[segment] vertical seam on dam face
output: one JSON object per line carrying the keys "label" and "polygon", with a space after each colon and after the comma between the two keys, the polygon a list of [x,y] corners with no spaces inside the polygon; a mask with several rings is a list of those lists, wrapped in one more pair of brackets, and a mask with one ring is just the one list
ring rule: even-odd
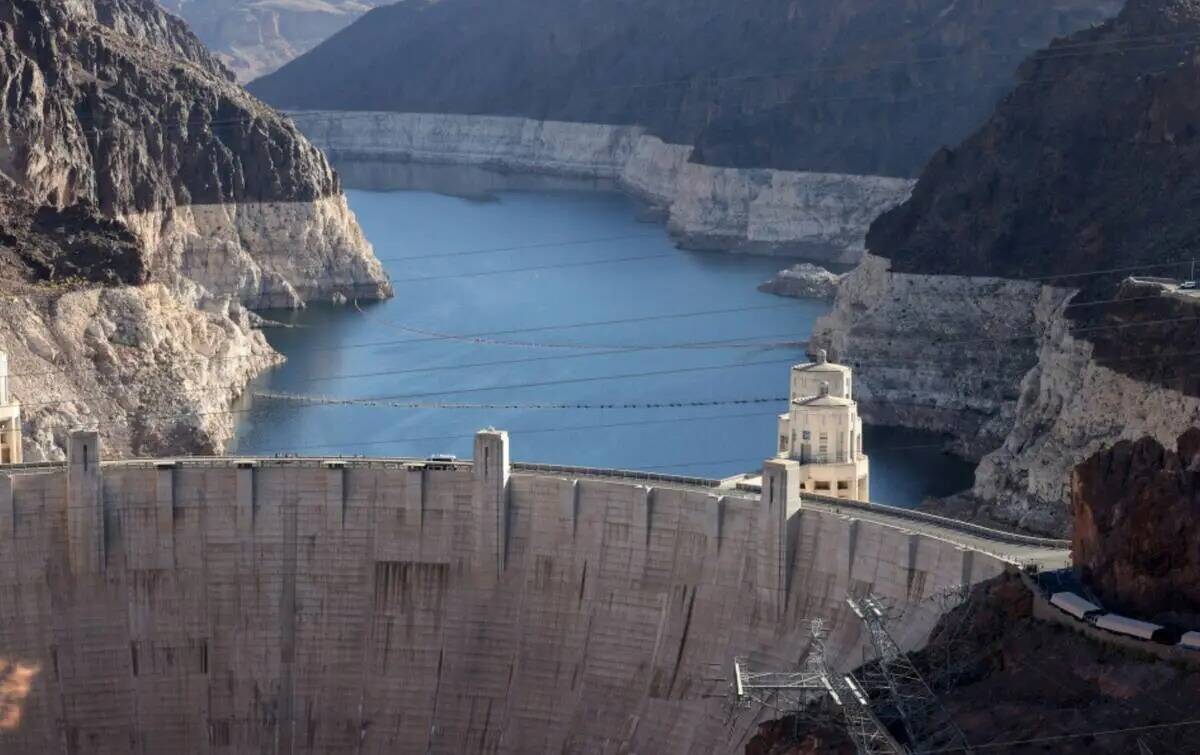
{"label": "vertical seam on dam face", "polygon": [[279,511],[282,521],[282,557],[281,584],[279,604],[280,630],[280,663],[281,673],[279,709],[277,719],[279,730],[279,753],[291,753],[293,749],[295,714],[294,664],[296,653],[296,619],[297,607],[296,588],[298,549],[298,493],[293,484],[280,480],[284,500]]}
{"label": "vertical seam on dam face", "polygon": [[10,476],[0,476],[0,541],[12,540],[16,535],[16,512],[14,504],[14,479]]}
{"label": "vertical seam on dam face", "polygon": [[[68,752],[286,753],[585,752],[703,753],[737,749],[744,731],[730,740],[707,681],[739,654],[793,664],[809,644],[808,618],[823,617],[830,623],[830,658],[840,669],[861,659],[861,635],[843,608],[848,586],[870,589],[903,606],[962,579],[991,577],[1001,568],[993,558],[935,538],[916,539],[900,529],[805,507],[787,517],[787,467],[776,467],[760,499],[628,480],[520,472],[498,485],[504,439],[494,437],[488,474],[462,465],[438,469],[427,463],[301,461],[105,465],[99,506],[110,510],[113,524],[105,574],[71,570],[75,546],[63,499],[84,490],[68,480],[84,466],[0,477],[0,584],[0,652],[39,668],[20,731],[0,733],[0,746],[14,752],[45,752],[47,743],[69,742]],[[934,619],[913,610],[903,634],[921,639]]]}

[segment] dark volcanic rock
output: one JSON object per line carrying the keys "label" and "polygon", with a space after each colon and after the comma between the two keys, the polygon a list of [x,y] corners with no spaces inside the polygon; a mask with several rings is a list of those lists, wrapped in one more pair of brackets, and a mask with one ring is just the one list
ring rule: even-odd
{"label": "dark volcanic rock", "polygon": [[[940,150],[925,169],[910,200],[875,221],[866,241],[871,253],[890,258],[895,272],[999,276],[1032,278],[1192,259],[1200,226],[1200,6],[1196,0],[1132,0],[1115,20],[1055,42],[1020,66],[1018,86],[1001,102],[985,125],[956,148]],[[1065,285],[1081,284],[1097,292],[1110,292],[1125,274],[1056,280]],[[1184,268],[1158,267],[1153,274],[1180,273]]]}
{"label": "dark volcanic rock", "polygon": [[1112,448],[1094,455],[1075,469],[1072,486],[1072,506],[1074,518],[1073,557],[1084,578],[1110,608],[1143,616],[1162,614],[1200,614],[1200,428],[1193,428],[1179,438],[1176,452],[1167,450],[1152,438],[1117,443]]}
{"label": "dark volcanic rock", "polygon": [[28,190],[35,201],[61,206],[87,200],[109,215],[184,205],[242,201],[307,201],[338,193],[338,183],[321,154],[300,136],[290,123],[236,86],[229,73],[178,20],[148,0],[11,0],[0,5],[0,84],[6,96],[0,119],[0,172]]}
{"label": "dark volcanic rock", "polygon": [[[49,207],[30,221],[46,225],[58,255],[52,262],[49,252],[23,255],[34,277],[78,276],[97,281],[141,282],[149,276],[168,285],[186,277],[212,294],[233,296],[249,306],[301,306],[305,301],[353,297],[378,298],[391,295],[386,276],[348,209],[336,177],[321,152],[304,139],[291,122],[245,92],[180,21],[149,0],[12,0],[0,4],[0,86],[5,102],[0,114],[0,179],[31,207]],[[142,244],[141,260],[134,263],[122,252],[89,242],[81,224],[101,216],[124,222]]]}
{"label": "dark volcanic rock", "polygon": [[1048,41],[1114,14],[1119,4],[1109,0],[1074,0],[998,2],[987,0],[823,0],[801,3],[794,0],[617,0],[601,3],[578,0],[444,0],[434,3],[403,2],[373,10],[314,50],[251,85],[250,90],[280,107],[515,115],[542,119],[643,125],[668,141],[697,145],[693,160],[714,165],[906,176],[915,174],[936,148],[959,139],[980,122],[1009,85],[1018,61]]}
{"label": "dark volcanic rock", "polygon": [[99,283],[109,285],[146,283],[149,275],[137,238],[121,223],[104,217],[94,208],[84,205],[75,205],[61,210],[52,206],[35,207],[12,191],[0,191],[0,266],[8,279],[16,278],[32,281],[66,281]]}

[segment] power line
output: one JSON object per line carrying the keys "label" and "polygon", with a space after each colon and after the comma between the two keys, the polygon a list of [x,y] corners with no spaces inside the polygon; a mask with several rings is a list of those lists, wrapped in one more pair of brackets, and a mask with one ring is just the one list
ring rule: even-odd
{"label": "power line", "polygon": [[[612,325],[632,324],[670,320],[768,310],[795,309],[797,305],[789,302],[765,305],[757,305],[686,312],[646,315],[632,317],[517,328],[456,335],[453,340],[467,340],[476,341],[492,336],[579,329]],[[308,352],[322,352],[339,351],[380,346],[392,346],[413,343],[427,343],[446,340],[448,336],[434,336],[345,344],[327,347],[316,346],[308,348]],[[8,377],[34,377],[64,374],[72,368],[63,367],[52,370],[35,372],[11,372]],[[207,362],[220,362],[245,359],[268,358],[272,355],[247,354],[227,357],[196,357]],[[631,345],[630,348],[648,348],[653,345]]]}
{"label": "power line", "polygon": [[[1168,723],[1152,724],[1104,730],[1096,730],[1067,734],[1053,735],[1020,740],[1012,740],[1000,742],[994,742],[981,745],[971,745],[974,750],[986,749],[1005,748],[1073,739],[1099,737],[1138,732],[1195,726],[1200,725],[1200,719],[1187,720]],[[962,747],[936,749],[924,751],[926,753],[963,752]]]}
{"label": "power line", "polygon": [[449,257],[469,256],[493,253],[519,251],[567,246],[577,246],[619,241],[649,238],[660,238],[664,235],[660,232],[624,235],[585,239],[566,240],[562,241],[524,244],[501,247],[481,248],[474,249],[406,256],[376,258],[381,262],[398,262],[414,260],[439,259]]}
{"label": "power line", "polygon": [[[716,365],[707,365],[611,375],[581,377],[494,386],[480,386],[405,394],[361,398],[352,400],[383,402],[471,393],[607,381],[738,368],[773,365],[790,365],[795,363],[794,359],[782,360],[772,360]],[[1126,323],[1075,330],[1071,333],[1116,330],[1200,320],[1200,317],[1184,317],[1152,321]],[[108,394],[95,394],[79,398],[25,403],[26,407],[84,403],[91,401],[113,400]],[[1007,343],[1041,336],[1032,335],[1000,338],[966,339],[940,342],[944,345],[960,345],[972,343]],[[313,403],[332,403],[348,400],[320,397],[307,397]],[[240,393],[240,388],[230,386],[231,393]],[[214,389],[210,387],[196,390],[209,393]],[[1145,356],[1157,356],[1152,353]]]}
{"label": "power line", "polygon": [[681,256],[677,250],[676,252],[582,261],[488,271],[460,272],[452,274],[391,279],[391,283],[419,282],[480,277],[493,275],[535,272],[546,270],[584,267],[627,262],[643,261],[676,257]]}

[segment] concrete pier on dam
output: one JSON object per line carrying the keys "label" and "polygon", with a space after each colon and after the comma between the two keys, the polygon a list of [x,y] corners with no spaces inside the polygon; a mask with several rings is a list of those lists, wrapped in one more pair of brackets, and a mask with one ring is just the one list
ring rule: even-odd
{"label": "concrete pier on dam", "polygon": [[788,462],[766,462],[761,496],[713,481],[512,464],[505,432],[479,432],[473,462],[366,459],[223,458],[101,461],[95,433],[73,433],[68,463],[0,468],[0,753],[335,753],[738,752],[769,709],[731,713],[726,698],[735,654],[764,666],[791,669],[804,658],[811,618],[826,619],[829,659],[843,670],[863,661],[865,635],[844,601],[848,592],[872,591],[906,610],[897,634],[908,647],[920,646],[938,616],[929,596],[949,586],[989,579],[1018,561],[1062,559],[1059,544],[869,505],[797,496]]}

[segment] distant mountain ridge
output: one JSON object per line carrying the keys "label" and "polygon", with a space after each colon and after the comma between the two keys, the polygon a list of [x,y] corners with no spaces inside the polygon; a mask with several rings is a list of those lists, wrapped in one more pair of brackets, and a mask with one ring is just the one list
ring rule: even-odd
{"label": "distant mountain ridge", "polygon": [[388,3],[393,0],[158,0],[163,7],[184,19],[196,34],[237,77],[239,81],[245,82],[270,72],[313,47],[373,7]]}
{"label": "distant mountain ridge", "polygon": [[1107,0],[996,3],[988,0],[844,1],[749,0],[733,4],[716,0],[615,0],[603,4],[581,0],[443,0],[435,3],[404,2],[375,9],[304,56],[250,85],[251,91],[278,107],[321,110],[376,110],[525,116],[545,120],[641,125],[668,141],[697,146],[692,160],[713,165],[900,176],[914,176],[939,146],[956,142],[982,121],[1009,84],[1018,61],[1050,40],[1115,14],[1118,4]]}

